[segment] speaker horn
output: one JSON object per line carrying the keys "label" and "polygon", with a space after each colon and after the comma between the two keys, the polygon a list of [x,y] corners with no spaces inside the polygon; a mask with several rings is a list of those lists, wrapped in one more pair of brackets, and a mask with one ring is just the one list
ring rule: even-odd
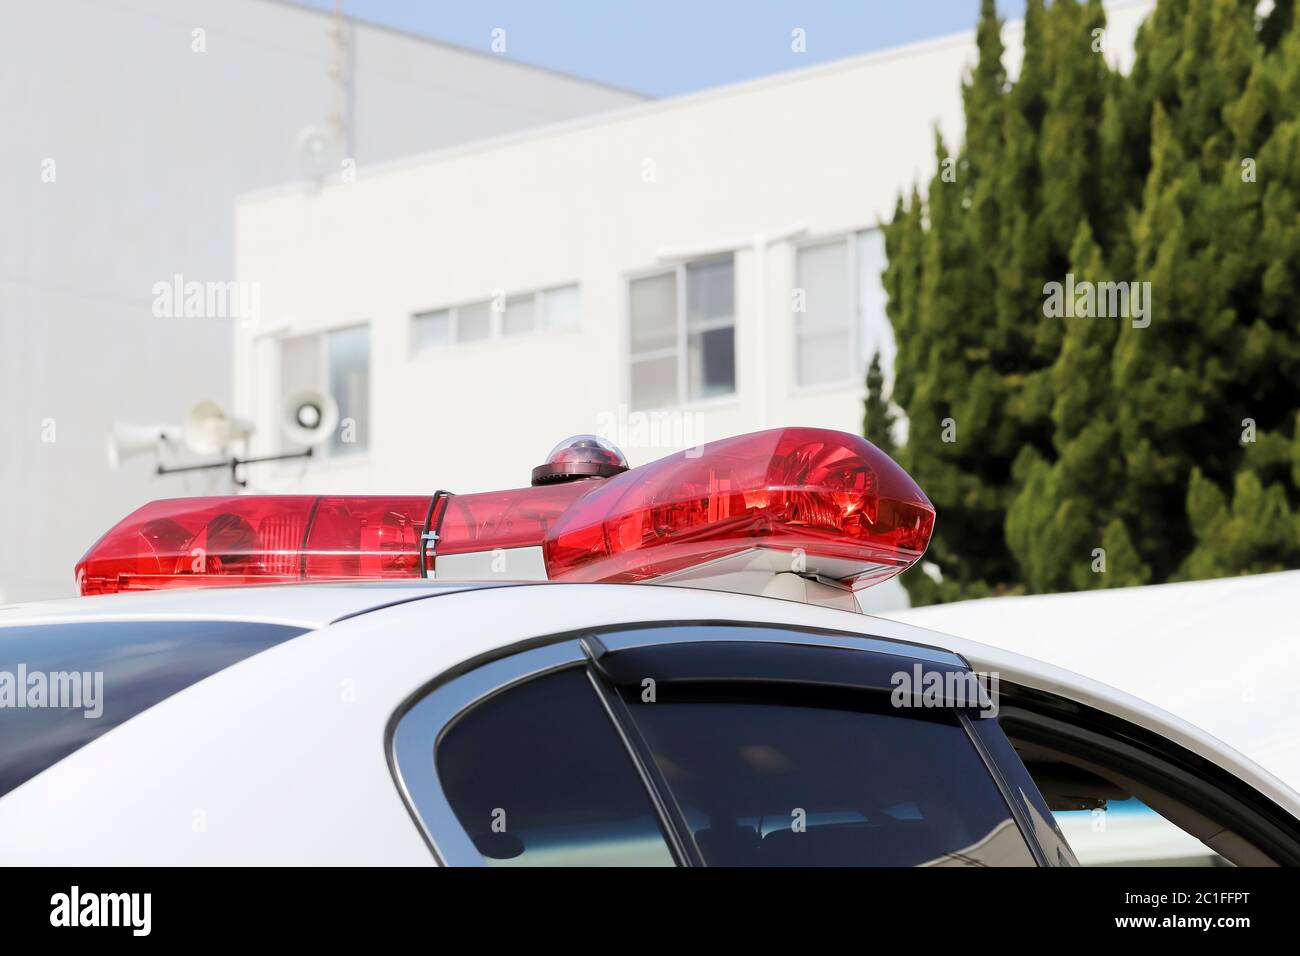
{"label": "speaker horn", "polygon": [[123,460],[146,453],[157,454],[164,444],[178,442],[182,436],[182,427],[175,425],[153,425],[129,424],[114,422],[109,431],[106,445],[108,465],[111,470],[116,470]]}
{"label": "speaker horn", "polygon": [[233,442],[246,439],[253,430],[250,423],[228,416],[216,402],[204,400],[195,404],[186,416],[182,426],[182,437],[187,447],[197,455],[208,456],[223,454]]}
{"label": "speaker horn", "polygon": [[333,397],[313,390],[304,390],[293,395],[285,402],[282,412],[281,427],[287,437],[294,442],[310,448],[321,444],[328,440],[339,423],[339,408]]}

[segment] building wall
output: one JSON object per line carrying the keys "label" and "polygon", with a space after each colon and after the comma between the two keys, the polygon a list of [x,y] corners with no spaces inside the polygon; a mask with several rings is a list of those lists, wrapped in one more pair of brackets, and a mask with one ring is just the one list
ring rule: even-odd
{"label": "building wall", "polygon": [[[223,478],[156,479],[151,460],[134,459],[109,472],[103,445],[111,422],[176,422],[197,399],[230,402],[232,327],[227,317],[158,318],[153,313],[153,285],[179,273],[189,280],[224,282],[232,277],[234,199],[250,189],[321,175],[338,178],[345,155],[365,164],[620,107],[643,99],[635,94],[348,20],[339,35],[331,15],[269,0],[47,0],[6,5],[0,36],[0,86],[5,98],[0,166],[0,492],[0,602],[72,594],[75,559],[113,522],[151,498],[226,489]],[[194,29],[203,29],[205,52],[194,52]],[[42,179],[53,159],[53,182]]]}
{"label": "building wall", "polygon": [[[960,79],[975,57],[973,35],[963,35],[695,95],[638,106],[589,120],[361,170],[357,182],[313,192],[291,187],[248,197],[238,206],[237,265],[240,278],[260,283],[264,315],[259,327],[239,332],[234,393],[239,409],[259,422],[258,447],[271,452],[283,444],[277,432],[279,353],[284,338],[364,322],[371,328],[368,449],[303,467],[262,466],[253,483],[260,490],[428,492],[518,487],[555,441],[571,433],[613,430],[634,465],[685,445],[771,426],[802,424],[856,431],[861,428],[861,379],[835,387],[798,388],[793,375],[792,298],[796,242],[869,228],[891,214],[897,195],[932,172],[936,126],[951,144],[961,133]],[[736,386],[735,395],[667,408],[670,428],[658,436],[637,431],[629,403],[628,281],[686,252],[735,250]],[[454,345],[412,354],[412,313],[570,283],[580,285],[581,321],[577,329]],[[1115,5],[1111,13],[1107,54],[1125,62],[1147,3]],[[1019,29],[1005,30],[1011,68],[1020,57]]]}

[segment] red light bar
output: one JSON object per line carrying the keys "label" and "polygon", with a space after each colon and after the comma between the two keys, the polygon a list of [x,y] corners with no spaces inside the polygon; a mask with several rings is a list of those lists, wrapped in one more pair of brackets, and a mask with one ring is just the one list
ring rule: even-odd
{"label": "red light bar", "polygon": [[138,509],[103,536],[78,563],[76,573],[82,595],[160,588],[421,577],[420,536],[427,519],[432,496],[375,497],[303,496],[234,496],[160,500]]}
{"label": "red light bar", "polygon": [[[789,570],[857,589],[899,573],[923,555],[933,529],[934,508],[899,465],[862,438],[824,429],[784,428],[719,441],[610,477],[467,495],[383,497],[244,496],[163,500],[144,506],[106,533],[76,565],[82,594],[190,586],[409,578],[440,573],[437,559],[471,557],[522,548],[539,555],[537,576],[569,581],[645,581],[697,570],[703,565],[756,551],[774,555],[773,570]],[[429,541],[428,553],[421,553],[422,535]]]}
{"label": "red light bar", "polygon": [[589,581],[638,581],[656,578],[758,548],[790,553],[795,570],[840,582],[855,589],[894,576],[920,558],[928,544],[934,521],[934,508],[916,484],[893,460],[863,438],[831,430],[787,427],[710,443],[694,451],[681,452],[604,482],[565,513],[545,541],[546,565],[550,578]]}

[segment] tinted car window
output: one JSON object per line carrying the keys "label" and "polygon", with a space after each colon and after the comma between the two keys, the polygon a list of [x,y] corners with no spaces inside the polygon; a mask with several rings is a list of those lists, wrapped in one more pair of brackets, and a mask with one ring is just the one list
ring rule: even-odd
{"label": "tinted car window", "polygon": [[948,713],[919,718],[862,707],[863,696],[829,689],[747,692],[678,689],[647,704],[634,691],[623,694],[633,718],[677,802],[705,862],[711,865],[1034,865],[1034,861],[993,779],[962,726]]}
{"label": "tinted car window", "polygon": [[531,680],[486,700],[457,720],[443,735],[437,747],[437,770],[446,797],[461,824],[489,865],[675,865],[657,818],[632,760],[584,671],[574,668]]}
{"label": "tinted car window", "polygon": [[1105,807],[1092,810],[1055,811],[1055,819],[1069,836],[1081,866],[1228,866],[1233,865],[1215,850],[1135,797],[1121,800],[1108,800]]}
{"label": "tinted car window", "polygon": [[302,628],[260,623],[217,621],[116,621],[0,627],[0,796],[123,722],[192,684],[258,652],[304,632]]}
{"label": "tinted car window", "polygon": [[996,720],[976,719],[971,722],[972,731],[981,741],[1001,769],[1013,799],[1019,801],[1025,818],[1033,829],[1038,843],[1053,866],[1076,866],[1079,862],[1053,814],[1029,771]]}

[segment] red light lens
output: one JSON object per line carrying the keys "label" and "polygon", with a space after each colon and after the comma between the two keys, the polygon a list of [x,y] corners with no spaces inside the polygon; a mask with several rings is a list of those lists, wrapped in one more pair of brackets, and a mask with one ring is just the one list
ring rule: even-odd
{"label": "red light lens", "polygon": [[542,545],[547,534],[569,507],[597,484],[591,481],[575,481],[569,483],[548,485],[504,491],[451,496],[444,507],[440,522],[435,520],[439,536],[436,548],[438,556]]}
{"label": "red light lens", "polygon": [[551,579],[626,581],[647,580],[760,547],[803,554],[807,570],[858,588],[896,574],[923,555],[933,529],[934,508],[916,484],[893,460],[863,438],[823,429],[787,428],[736,437],[677,454],[600,483],[563,515],[543,545]]}
{"label": "red light lens", "polygon": [[420,577],[420,538],[429,511],[430,497],[321,497],[318,501],[303,555],[303,580],[378,579]]}
{"label": "red light lens", "polygon": [[155,501],[137,510],[103,536],[77,564],[77,578],[82,595],[162,588],[309,581],[417,577],[421,575],[419,541],[432,499],[428,496],[375,497],[235,496]]}

